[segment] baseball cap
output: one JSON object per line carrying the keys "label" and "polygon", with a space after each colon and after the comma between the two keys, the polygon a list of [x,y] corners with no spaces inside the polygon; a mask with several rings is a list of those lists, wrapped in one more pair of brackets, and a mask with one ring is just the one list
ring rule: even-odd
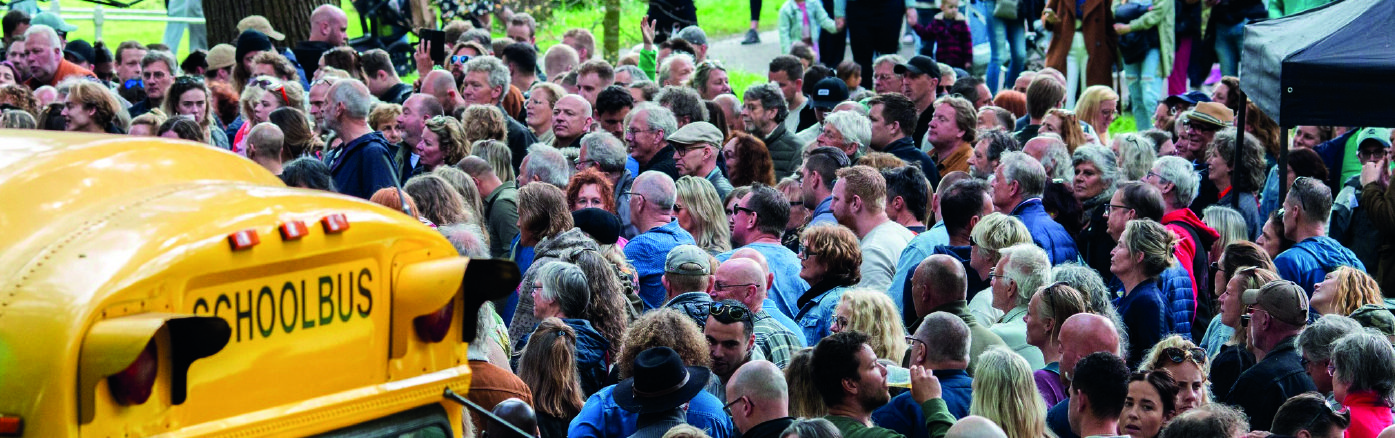
{"label": "baseball cap", "polygon": [[829,77],[821,80],[815,85],[811,98],[813,107],[820,109],[831,109],[848,98],[849,93],[846,83],[842,80],[835,77]]}
{"label": "baseball cap", "polygon": [[1186,93],[1169,96],[1162,102],[1170,106],[1180,103],[1186,103],[1189,105],[1195,105],[1202,102],[1211,102],[1211,99],[1205,93],[1198,91],[1191,91]]}
{"label": "baseball cap", "polygon": [[710,123],[706,122],[692,122],[680,128],[668,136],[667,141],[671,143],[676,143],[688,145],[705,144],[716,145],[720,145],[723,139],[723,135],[719,129]]}
{"label": "baseball cap", "polygon": [[210,49],[206,57],[206,61],[210,70],[215,70],[234,66],[236,62],[235,59],[236,48],[229,44],[218,44]]}
{"label": "baseball cap", "polygon": [[31,25],[46,25],[60,32],[72,32],[78,29],[78,27],[70,24],[63,20],[59,15],[46,11],[36,14],[31,20]]}
{"label": "baseball cap", "polygon": [[285,36],[273,28],[268,19],[260,15],[252,15],[242,19],[237,26],[238,32],[240,33],[250,29],[256,30],[264,34],[270,38],[279,41],[284,40]]}
{"label": "baseball cap", "polygon": [[91,44],[84,40],[79,39],[69,41],[64,50],[65,55],[72,57],[78,62],[91,63],[95,61],[95,50]]}
{"label": "baseball cap", "polygon": [[1390,137],[1391,131],[1389,128],[1378,128],[1369,127],[1365,128],[1362,128],[1359,134],[1357,143],[1358,147],[1369,140],[1379,142],[1382,146],[1387,148],[1391,147]]}
{"label": "baseball cap", "polygon": [[1245,305],[1259,307],[1277,319],[1294,326],[1303,326],[1307,321],[1309,304],[1306,291],[1295,283],[1287,280],[1274,280],[1257,289],[1247,289],[1242,295],[1242,301]]}
{"label": "baseball cap", "polygon": [[675,36],[696,45],[708,45],[708,40],[705,31],[696,25],[690,25],[678,31],[678,32]]}
{"label": "baseball cap", "polygon": [[1365,304],[1360,307],[1351,313],[1350,317],[1358,322],[1362,327],[1375,329],[1385,336],[1395,336],[1395,315],[1388,309],[1382,306],[1374,304]]}
{"label": "baseball cap", "polygon": [[904,63],[896,65],[893,70],[895,74],[903,75],[908,73],[920,75],[925,73],[937,78],[941,76],[939,66],[935,60],[927,56],[921,55],[917,55]]}
{"label": "baseball cap", "polygon": [[710,256],[706,251],[694,245],[678,245],[669,252],[666,258],[665,269],[666,273],[685,275],[707,275],[711,274]]}
{"label": "baseball cap", "polygon": [[1200,122],[1212,125],[1218,127],[1227,127],[1231,125],[1234,120],[1234,114],[1229,108],[1219,103],[1213,102],[1203,102],[1196,105],[1193,110],[1187,113],[1188,120],[1195,122]]}

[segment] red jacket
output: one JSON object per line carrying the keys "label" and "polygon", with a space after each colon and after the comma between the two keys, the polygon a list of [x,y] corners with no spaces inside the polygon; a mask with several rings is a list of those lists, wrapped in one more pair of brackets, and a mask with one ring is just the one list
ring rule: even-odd
{"label": "red jacket", "polygon": [[1350,411],[1351,421],[1344,434],[1345,438],[1375,438],[1387,427],[1392,425],[1392,415],[1391,406],[1374,391],[1363,391],[1349,394],[1341,403]]}
{"label": "red jacket", "polygon": [[[1200,300],[1199,290],[1203,287],[1205,278],[1198,278],[1195,271],[1195,265],[1193,261],[1197,254],[1199,248],[1209,250],[1212,243],[1220,237],[1218,233],[1199,219],[1190,208],[1182,208],[1166,214],[1161,219],[1166,228],[1174,232],[1180,239],[1175,249],[1175,255],[1193,279],[1193,300]],[[1186,228],[1178,223],[1185,223],[1197,232],[1202,241],[1198,242],[1194,241],[1191,234]]]}
{"label": "red jacket", "polygon": [[36,89],[45,85],[55,86],[64,79],[72,76],[96,78],[93,72],[74,63],[65,60],[61,60],[52,78],[48,83],[38,81],[38,79],[31,77],[27,83],[32,89]]}

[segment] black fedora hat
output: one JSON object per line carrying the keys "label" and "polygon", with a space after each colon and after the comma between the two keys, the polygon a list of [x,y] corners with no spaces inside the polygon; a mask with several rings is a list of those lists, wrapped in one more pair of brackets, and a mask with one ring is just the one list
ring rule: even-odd
{"label": "black fedora hat", "polygon": [[677,352],[668,347],[655,347],[643,351],[636,357],[631,377],[619,383],[613,393],[616,404],[630,412],[641,413],[651,413],[669,410],[688,402],[702,391],[710,377],[710,372],[707,368],[698,366],[685,366]]}

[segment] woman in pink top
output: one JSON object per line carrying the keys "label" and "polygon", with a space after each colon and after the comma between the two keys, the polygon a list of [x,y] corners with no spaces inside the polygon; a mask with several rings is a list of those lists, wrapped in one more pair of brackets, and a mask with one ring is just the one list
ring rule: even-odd
{"label": "woman in pink top", "polygon": [[1386,337],[1374,332],[1360,331],[1343,336],[1333,346],[1328,369],[1333,378],[1333,398],[1349,410],[1351,421],[1345,432],[1346,438],[1368,438],[1377,437],[1383,429],[1392,425],[1392,406],[1395,402],[1395,351]]}
{"label": "woman in pink top", "polygon": [[1031,299],[1024,321],[1027,327],[1027,343],[1041,350],[1047,364],[1043,369],[1034,371],[1034,377],[1037,387],[1048,407],[1054,405],[1067,398],[1067,386],[1059,371],[1059,365],[1062,355],[1059,335],[1061,326],[1068,317],[1086,311],[1087,304],[1084,295],[1063,281],[1037,290]]}

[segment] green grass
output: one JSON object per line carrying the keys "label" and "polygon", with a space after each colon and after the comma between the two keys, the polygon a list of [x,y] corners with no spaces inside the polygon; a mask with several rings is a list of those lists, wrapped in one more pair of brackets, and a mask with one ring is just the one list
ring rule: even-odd
{"label": "green grass", "polygon": [[1110,137],[1112,137],[1121,133],[1131,133],[1137,131],[1136,122],[1131,114],[1120,114],[1109,127],[1108,130]]}

